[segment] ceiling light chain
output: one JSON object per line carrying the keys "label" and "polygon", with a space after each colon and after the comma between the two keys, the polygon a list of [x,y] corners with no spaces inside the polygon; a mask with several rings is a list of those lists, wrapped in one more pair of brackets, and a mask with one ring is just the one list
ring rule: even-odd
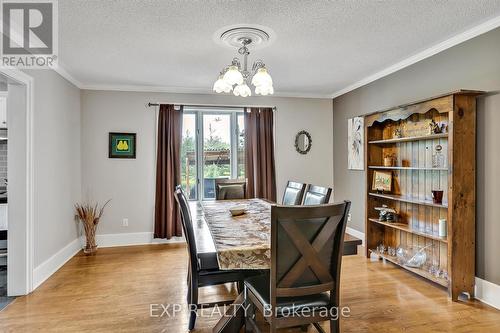
{"label": "ceiling light chain", "polygon": [[214,84],[213,90],[218,93],[228,93],[232,90],[234,95],[244,97],[251,96],[251,91],[249,85],[249,81],[251,77],[251,84],[255,86],[255,94],[266,95],[274,93],[272,78],[271,78],[263,61],[259,59],[253,63],[251,73],[248,69],[248,57],[250,53],[247,45],[252,44],[252,39],[244,37],[239,39],[239,40],[242,45],[237,52],[243,56],[243,66],[237,57],[233,58],[231,64],[223,69]]}

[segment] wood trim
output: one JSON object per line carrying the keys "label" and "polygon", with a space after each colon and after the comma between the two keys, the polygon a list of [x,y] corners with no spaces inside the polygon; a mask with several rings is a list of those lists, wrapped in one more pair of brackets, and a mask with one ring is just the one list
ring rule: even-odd
{"label": "wood trim", "polygon": [[371,126],[376,122],[380,123],[389,120],[395,121],[404,120],[414,114],[424,114],[432,110],[436,110],[440,113],[445,113],[453,111],[453,95],[445,95],[432,98],[426,100],[409,104],[394,107],[384,110],[375,112],[365,117],[365,126]]}
{"label": "wood trim", "polygon": [[451,209],[448,212],[448,222],[449,241],[454,245],[448,248],[448,258],[451,269],[452,282],[450,291],[453,300],[458,300],[459,293],[464,292],[469,293],[470,297],[474,297],[475,257],[475,217],[476,207],[475,198],[476,176],[476,99],[466,96],[455,95],[454,111],[451,115],[452,134],[448,144],[454,148],[449,150],[449,157],[452,167],[450,175],[448,194]]}

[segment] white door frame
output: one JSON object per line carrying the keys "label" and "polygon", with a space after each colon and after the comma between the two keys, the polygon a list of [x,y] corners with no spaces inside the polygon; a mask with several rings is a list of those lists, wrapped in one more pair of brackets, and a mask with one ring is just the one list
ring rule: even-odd
{"label": "white door frame", "polygon": [[[23,295],[30,293],[33,289],[34,253],[34,174],[33,151],[33,126],[34,94],[34,79],[30,76],[19,70],[13,69],[0,68],[0,73],[9,79],[25,87],[25,93],[26,121],[25,125],[26,143],[26,147],[25,157],[26,165],[25,212],[25,225],[23,229],[26,229],[25,237],[17,237],[13,240],[17,246],[25,249],[24,255],[16,256],[14,260],[10,254],[11,250],[12,239],[8,235],[8,259],[11,258],[8,262],[7,278],[8,284],[7,285],[9,296]],[[8,273],[14,270],[8,268],[14,265],[23,265],[14,271],[22,271],[26,272],[26,276],[13,276]],[[22,219],[14,219],[18,222]],[[8,216],[12,216],[11,211]],[[24,246],[19,245],[24,242]]]}

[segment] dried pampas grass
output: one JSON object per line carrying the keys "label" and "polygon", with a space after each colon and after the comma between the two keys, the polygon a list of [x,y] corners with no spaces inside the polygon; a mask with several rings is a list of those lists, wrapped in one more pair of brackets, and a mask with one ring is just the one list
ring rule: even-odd
{"label": "dried pampas grass", "polygon": [[99,209],[99,203],[91,204],[87,203],[83,204],[75,204],[76,213],[79,219],[83,225],[86,238],[86,245],[84,249],[84,253],[91,255],[95,253],[97,250],[96,238],[95,240],[97,226],[103,214],[105,208],[110,201],[111,200],[107,200]]}

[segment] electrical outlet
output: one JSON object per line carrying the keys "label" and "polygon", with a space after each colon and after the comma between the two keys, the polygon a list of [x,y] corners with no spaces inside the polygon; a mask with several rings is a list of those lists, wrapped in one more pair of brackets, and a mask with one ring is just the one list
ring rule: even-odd
{"label": "electrical outlet", "polygon": [[122,221],[122,226],[124,227],[128,227],[129,223],[129,222],[128,218],[123,218]]}

